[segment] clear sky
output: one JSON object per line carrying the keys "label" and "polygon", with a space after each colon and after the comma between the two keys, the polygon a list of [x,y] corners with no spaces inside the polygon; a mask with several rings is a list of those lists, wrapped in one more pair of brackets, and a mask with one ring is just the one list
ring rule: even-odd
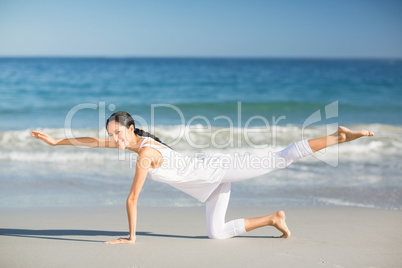
{"label": "clear sky", "polygon": [[172,57],[176,56],[215,57],[277,57],[386,58],[402,58],[402,0],[260,0],[125,0],[63,0],[0,0],[0,56],[159,56]]}

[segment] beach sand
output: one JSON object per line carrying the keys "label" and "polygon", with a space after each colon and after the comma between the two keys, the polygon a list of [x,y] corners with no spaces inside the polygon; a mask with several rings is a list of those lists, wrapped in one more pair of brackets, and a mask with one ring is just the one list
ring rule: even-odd
{"label": "beach sand", "polygon": [[204,207],[170,208],[159,208],[139,207],[137,234],[137,242],[133,245],[104,245],[105,241],[128,235],[127,219],[124,205],[119,207],[75,208],[0,208],[0,267],[402,267],[402,211],[390,211],[361,208],[337,207],[292,207],[288,208],[266,207],[228,207],[227,220],[243,217],[252,217],[270,214],[281,209],[286,212],[288,225],[293,235],[287,239],[276,238],[281,234],[272,227],[261,228],[238,237],[225,240],[213,240],[206,237]]}

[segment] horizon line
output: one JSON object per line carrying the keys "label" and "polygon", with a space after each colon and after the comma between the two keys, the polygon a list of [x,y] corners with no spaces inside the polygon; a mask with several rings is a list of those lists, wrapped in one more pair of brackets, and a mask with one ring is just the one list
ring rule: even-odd
{"label": "horizon line", "polygon": [[289,60],[402,60],[402,56],[400,57],[379,57],[371,56],[373,57],[359,56],[342,56],[338,57],[334,56],[272,56],[169,56],[153,55],[155,56],[145,55],[142,56],[138,55],[115,56],[107,55],[0,55],[0,58],[11,58],[15,59],[30,58],[42,58],[77,59],[85,59],[83,58],[92,59],[266,59]]}

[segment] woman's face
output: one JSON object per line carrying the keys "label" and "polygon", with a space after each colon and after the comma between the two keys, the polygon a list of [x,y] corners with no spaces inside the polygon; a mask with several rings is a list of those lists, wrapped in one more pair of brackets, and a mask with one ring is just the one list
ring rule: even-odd
{"label": "woman's face", "polygon": [[114,120],[107,125],[107,131],[110,138],[109,138],[111,143],[115,145],[120,149],[118,150],[123,150],[127,148],[129,146],[130,142],[130,141],[134,135],[134,127],[132,124],[129,129]]}

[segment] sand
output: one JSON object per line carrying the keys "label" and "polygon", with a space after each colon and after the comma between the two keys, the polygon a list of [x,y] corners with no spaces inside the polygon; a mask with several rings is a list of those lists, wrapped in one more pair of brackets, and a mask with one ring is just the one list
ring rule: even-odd
{"label": "sand", "polygon": [[[225,240],[209,240],[206,235],[204,207],[174,208],[157,208],[139,207],[139,220],[137,230],[137,242],[133,245],[106,245],[102,242],[128,235],[127,219],[124,205],[119,207],[45,208],[0,208],[0,267],[402,267],[402,211],[390,211],[361,208],[335,207],[300,207],[282,208],[286,212],[288,225],[293,235],[287,239],[276,238],[281,234],[272,227],[261,228],[238,237]],[[273,213],[281,208],[276,207],[230,207],[227,216],[228,220],[241,217],[253,217]]]}

